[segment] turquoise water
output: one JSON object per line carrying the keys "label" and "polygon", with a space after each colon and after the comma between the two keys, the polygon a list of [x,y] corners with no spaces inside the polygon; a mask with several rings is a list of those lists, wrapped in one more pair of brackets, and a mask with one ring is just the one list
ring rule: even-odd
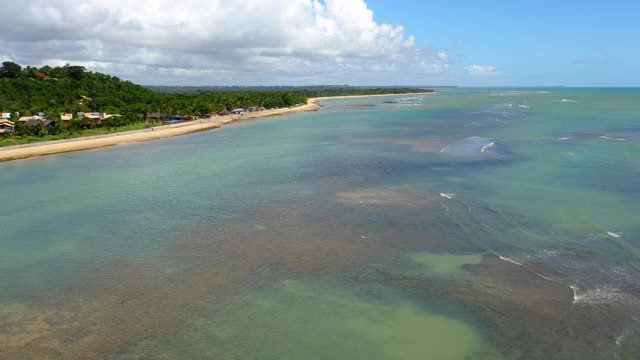
{"label": "turquoise water", "polygon": [[635,359],[640,349],[640,89],[548,89],[443,89],[435,95],[330,100],[321,111],[243,123],[217,130],[157,141],[0,164],[0,215],[0,359],[144,359]]}

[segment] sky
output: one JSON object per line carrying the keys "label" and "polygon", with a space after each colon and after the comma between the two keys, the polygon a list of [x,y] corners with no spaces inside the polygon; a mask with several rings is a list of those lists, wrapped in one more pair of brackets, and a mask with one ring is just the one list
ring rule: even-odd
{"label": "sky", "polygon": [[400,85],[424,86],[445,85],[472,86],[640,86],[639,60],[640,56],[640,1],[618,0],[603,1],[587,0],[486,1],[355,0],[1,0],[3,19],[0,35],[0,60],[32,66],[74,64],[146,85]]}

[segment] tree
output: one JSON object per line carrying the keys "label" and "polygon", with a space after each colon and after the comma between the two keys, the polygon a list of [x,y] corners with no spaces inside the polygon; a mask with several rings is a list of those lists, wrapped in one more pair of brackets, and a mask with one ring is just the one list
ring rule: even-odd
{"label": "tree", "polygon": [[22,67],[19,65],[13,62],[8,61],[1,64],[3,65],[0,69],[0,77],[9,78],[16,78],[20,75],[22,71]]}
{"label": "tree", "polygon": [[[61,112],[77,114],[79,112],[103,112],[124,115],[112,121],[103,123],[102,126],[109,127],[146,122],[146,114],[159,112],[167,116],[204,114],[213,112],[217,113],[238,108],[264,107],[269,108],[277,108],[306,102],[308,97],[315,97],[345,95],[364,95],[386,93],[413,93],[416,89],[402,88],[361,88],[339,87],[281,88],[244,89],[240,88],[218,89],[211,88],[197,89],[172,88],[172,90],[155,91],[112,76],[88,71],[83,67],[67,65],[60,67],[45,66],[39,69],[28,67],[24,69],[18,64],[11,62],[4,62],[0,68],[0,109],[26,116],[43,112],[54,118]],[[60,124],[49,130],[50,134],[68,133],[75,134],[95,125],[87,119],[77,119],[67,125]],[[16,124],[15,136],[32,135],[35,130],[42,137],[42,130],[31,126],[23,126]],[[33,81],[39,79],[47,81]]]}
{"label": "tree", "polygon": [[14,130],[14,134],[17,136],[26,136],[30,135],[30,128],[26,125],[20,122],[16,122],[15,125]]}
{"label": "tree", "polygon": [[47,75],[47,76],[51,76],[51,71],[54,69],[47,65],[39,69],[39,71]]}
{"label": "tree", "polygon": [[120,126],[120,119],[117,117],[112,117],[102,121],[102,126],[107,128],[110,132],[111,131],[117,127]]}
{"label": "tree", "polygon": [[48,131],[43,124],[36,124],[38,125],[31,126],[31,132],[34,136],[43,137],[47,135],[48,135]]}
{"label": "tree", "polygon": [[62,120],[57,120],[54,122],[54,126],[48,130],[49,135],[59,135],[65,133],[67,127],[64,125]]}
{"label": "tree", "polygon": [[65,76],[75,80],[81,80],[86,70],[84,67],[80,66],[72,66],[68,64],[67,63],[64,67],[64,74]]}
{"label": "tree", "polygon": [[72,119],[67,127],[67,131],[72,134],[80,133],[84,126],[83,121],[76,119]]}

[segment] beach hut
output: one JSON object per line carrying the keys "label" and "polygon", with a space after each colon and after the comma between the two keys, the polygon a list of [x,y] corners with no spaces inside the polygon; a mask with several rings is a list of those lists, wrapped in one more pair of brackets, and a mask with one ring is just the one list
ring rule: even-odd
{"label": "beach hut", "polygon": [[231,110],[231,114],[240,115],[244,115],[246,112],[246,110],[242,108],[239,108]]}
{"label": "beach hut", "polygon": [[106,113],[94,112],[87,112],[83,113],[83,118],[87,124],[100,125],[105,117]]}

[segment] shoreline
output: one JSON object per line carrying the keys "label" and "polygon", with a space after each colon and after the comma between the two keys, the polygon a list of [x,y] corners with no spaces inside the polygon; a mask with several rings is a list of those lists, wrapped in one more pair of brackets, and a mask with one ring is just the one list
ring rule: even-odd
{"label": "shoreline", "polygon": [[260,118],[277,116],[310,111],[316,111],[321,108],[320,101],[331,99],[359,98],[374,97],[435,94],[435,92],[416,92],[418,93],[359,95],[311,98],[307,99],[307,104],[290,108],[271,109],[252,113],[248,113],[243,116],[233,115],[217,116],[201,120],[196,120],[183,123],[160,126],[147,129],[130,131],[118,133],[49,141],[37,143],[11,146],[0,148],[0,162],[4,162],[63,153],[94,149],[131,143],[135,143],[156,140],[219,128],[231,123],[239,121],[245,121]]}

